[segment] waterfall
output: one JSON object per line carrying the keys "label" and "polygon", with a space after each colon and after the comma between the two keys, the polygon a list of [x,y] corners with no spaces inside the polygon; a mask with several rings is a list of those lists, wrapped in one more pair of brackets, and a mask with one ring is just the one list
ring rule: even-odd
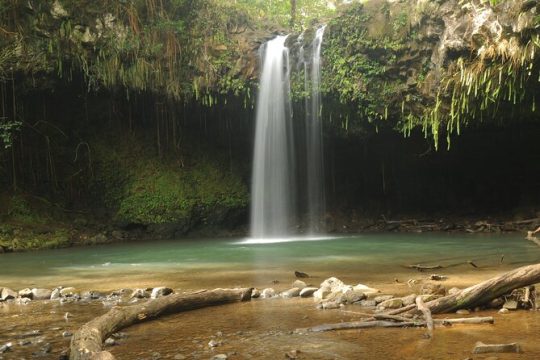
{"label": "waterfall", "polygon": [[[317,234],[324,230],[320,227],[325,211],[324,170],[323,147],[323,139],[321,115],[320,111],[321,105],[320,87],[321,71],[321,47],[326,24],[317,30],[312,44],[311,79],[311,97],[306,104],[306,145],[307,157],[306,161],[307,191],[307,210],[308,234]],[[306,86],[306,91],[309,91],[307,77],[308,77],[307,66],[305,66]]]}
{"label": "waterfall", "polygon": [[294,171],[294,158],[291,103],[290,98],[289,52],[285,44],[287,36],[278,36],[261,47],[260,54],[262,69],[257,103],[255,137],[252,179],[251,225],[251,238],[267,238],[286,237],[289,233],[292,219],[295,219],[294,202],[295,194]]}

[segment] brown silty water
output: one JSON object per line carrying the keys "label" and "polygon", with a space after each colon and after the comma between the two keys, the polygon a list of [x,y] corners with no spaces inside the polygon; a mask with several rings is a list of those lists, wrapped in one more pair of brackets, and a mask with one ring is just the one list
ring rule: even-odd
{"label": "brown silty water", "polygon": [[[285,359],[287,353],[301,359],[487,359],[494,354],[471,355],[475,342],[494,343],[519,342],[523,349],[523,354],[496,354],[497,359],[540,359],[540,345],[537,339],[540,334],[540,313],[536,311],[518,311],[507,314],[499,314],[494,311],[482,311],[469,316],[495,316],[495,325],[457,325],[447,328],[436,328],[433,340],[424,339],[425,329],[371,329],[302,334],[294,333],[295,329],[327,323],[357,320],[362,317],[349,312],[366,312],[364,308],[354,305],[347,306],[344,310],[317,310],[313,299],[257,299],[250,302],[207,308],[169,316],[133,326],[124,330],[128,337],[118,340],[118,345],[106,348],[119,359],[172,359],[180,354],[188,359],[209,359],[218,354],[227,354],[230,359]],[[0,355],[4,359],[28,359],[36,357],[55,359],[69,346],[69,338],[61,336],[64,331],[74,332],[84,323],[108,310],[101,302],[66,304],[36,301],[27,305],[0,304],[1,326],[0,345],[10,341],[14,344],[12,351]],[[273,287],[277,290],[286,290],[295,278],[290,271],[273,270],[262,274],[256,272],[235,270],[230,272],[199,271],[193,274],[146,274],[145,279],[133,278],[112,279],[101,284],[103,290],[159,284],[165,284],[185,291],[206,288],[244,286]],[[319,273],[314,266],[304,269],[313,275],[307,281],[316,285],[330,275],[338,276],[347,283],[356,284],[359,280],[388,294],[404,295],[419,291],[419,284],[411,288],[405,283],[409,278],[424,282],[428,275],[401,267],[384,272],[378,266],[362,269],[342,269],[334,273]],[[514,267],[498,265],[479,269],[463,266],[443,270],[449,279],[443,283],[447,288],[469,286]],[[50,353],[41,354],[46,343],[52,345]],[[81,282],[79,286],[98,285],[92,280],[87,283]],[[207,344],[213,339],[220,345],[212,348]],[[36,336],[29,333],[35,330],[41,331]],[[31,342],[27,345],[19,345],[24,340]]]}

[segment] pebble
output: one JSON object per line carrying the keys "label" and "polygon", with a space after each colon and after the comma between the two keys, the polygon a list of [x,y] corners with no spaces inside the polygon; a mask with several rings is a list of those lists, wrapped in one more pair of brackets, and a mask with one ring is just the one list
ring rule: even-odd
{"label": "pebble", "polygon": [[505,308],[501,308],[498,312],[502,314],[506,314],[510,312],[509,309]]}
{"label": "pebble", "polygon": [[114,338],[110,337],[106,339],[104,343],[108,346],[112,346],[116,345],[116,340]]}
{"label": "pebble", "polygon": [[208,344],[208,346],[212,348],[221,345],[221,342],[219,342],[215,340],[210,340]]}
{"label": "pebble", "polygon": [[213,356],[212,360],[227,360],[228,358],[229,357],[225,354],[218,354],[214,356]]}
{"label": "pebble", "polygon": [[300,297],[309,297],[313,296],[313,294],[319,289],[315,287],[304,287],[300,292]]}
{"label": "pebble", "polygon": [[470,313],[470,311],[466,309],[460,309],[456,311],[456,314],[463,315],[469,315]]}
{"label": "pebble", "polygon": [[64,331],[62,334],[63,337],[69,337],[73,336],[72,332],[68,331]]}

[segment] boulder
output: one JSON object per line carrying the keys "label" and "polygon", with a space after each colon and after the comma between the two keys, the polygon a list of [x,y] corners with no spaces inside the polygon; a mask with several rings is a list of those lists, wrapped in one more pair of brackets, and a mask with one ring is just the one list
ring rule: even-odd
{"label": "boulder", "polygon": [[50,299],[52,300],[56,300],[60,298],[61,296],[60,292],[62,288],[63,287],[60,287],[53,289]]}
{"label": "boulder", "polygon": [[152,289],[152,290],[150,298],[155,299],[159,297],[168,295],[174,292],[173,291],[173,290],[169,288],[165,287],[159,287]]}
{"label": "boulder", "polygon": [[33,301],[34,300],[49,300],[51,297],[52,291],[49,289],[37,288],[33,288],[31,291]]}
{"label": "boulder", "polygon": [[276,293],[274,289],[272,288],[267,288],[263,290],[261,294],[261,298],[271,298],[276,296]]}
{"label": "boulder", "polygon": [[1,292],[0,293],[0,298],[3,302],[4,301],[17,298],[18,297],[18,293],[8,288],[2,288]]}
{"label": "boulder", "polygon": [[299,288],[301,290],[308,286],[306,284],[306,283],[300,280],[297,280],[293,282],[292,287],[295,288]]}
{"label": "boulder", "polygon": [[422,295],[440,295],[444,296],[447,292],[445,287],[440,284],[436,284],[429,283],[422,285],[421,291]]}
{"label": "boulder", "polygon": [[287,298],[298,297],[300,293],[300,289],[298,288],[294,288],[290,289],[281,293],[281,295],[283,298]]}
{"label": "boulder", "polygon": [[343,290],[343,289],[346,285],[340,280],[334,277],[330,277],[322,282],[320,286],[321,290],[323,288],[327,288],[332,292],[339,292]]}
{"label": "boulder", "polygon": [[393,299],[389,299],[380,303],[379,303],[377,307],[380,309],[394,309],[401,308],[403,305],[402,299],[400,298],[391,298]]}
{"label": "boulder", "polygon": [[326,287],[321,287],[313,293],[314,298],[318,301],[323,300],[329,296],[332,292],[330,288]]}
{"label": "boulder", "polygon": [[357,304],[364,307],[375,307],[377,304],[375,300],[362,300],[356,303]]}
{"label": "boulder", "polygon": [[309,297],[313,296],[313,294],[319,289],[315,287],[304,287],[300,292],[300,297]]}

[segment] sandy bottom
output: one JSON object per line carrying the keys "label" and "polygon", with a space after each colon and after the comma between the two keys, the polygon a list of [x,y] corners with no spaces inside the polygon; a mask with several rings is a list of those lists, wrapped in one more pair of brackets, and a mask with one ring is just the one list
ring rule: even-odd
{"label": "sandy bottom", "polygon": [[[434,338],[430,340],[424,338],[425,329],[376,329],[354,330],[325,333],[296,334],[293,330],[320,324],[356,320],[359,316],[338,310],[317,310],[312,299],[271,299],[196,310],[137,325],[124,330],[127,335],[118,345],[108,348],[118,359],[152,359],[156,358],[173,359],[178,353],[189,359],[209,359],[216,354],[228,354],[230,359],[284,359],[287,352],[298,350],[297,359],[486,359],[491,355],[471,355],[475,342],[494,343],[519,342],[525,351],[521,354],[496,354],[498,359],[540,359],[540,311],[521,311],[505,314],[489,311],[482,311],[473,315],[495,317],[495,325],[457,325],[447,328],[436,329]],[[52,344],[52,351],[40,358],[56,359],[69,346],[69,338],[61,336],[64,331],[75,332],[80,325],[109,310],[101,302],[86,304],[60,304],[56,302],[35,302],[25,306],[0,304],[1,327],[0,344],[10,341],[15,344],[11,352],[0,355],[0,359],[30,359],[36,357],[47,343]],[[286,290],[295,277],[289,271],[275,270],[263,274],[250,271],[233,271],[214,273],[212,277],[208,272],[186,274],[178,278],[160,273],[122,279],[115,278],[101,284],[100,289],[112,289],[157,284],[165,284],[185,290],[192,289],[255,285],[261,288],[270,286],[278,290]],[[373,269],[360,275],[348,272],[317,273],[314,268],[308,283],[318,284],[328,276],[335,275],[352,285],[361,282],[381,289],[382,293],[401,294],[417,293],[429,275],[401,267],[399,271],[385,272]],[[478,269],[463,265],[441,271],[450,278],[442,283],[449,288],[453,286],[464,287],[481,281],[508,270],[506,266],[497,266]],[[39,330],[40,334],[24,338],[32,342],[23,346],[18,343],[32,330]],[[212,350],[207,343],[213,339],[223,344]],[[345,310],[363,312],[363,308],[352,305]],[[418,284],[410,288],[406,283],[408,279],[416,279]],[[90,281],[81,283],[86,287],[95,283]]]}

